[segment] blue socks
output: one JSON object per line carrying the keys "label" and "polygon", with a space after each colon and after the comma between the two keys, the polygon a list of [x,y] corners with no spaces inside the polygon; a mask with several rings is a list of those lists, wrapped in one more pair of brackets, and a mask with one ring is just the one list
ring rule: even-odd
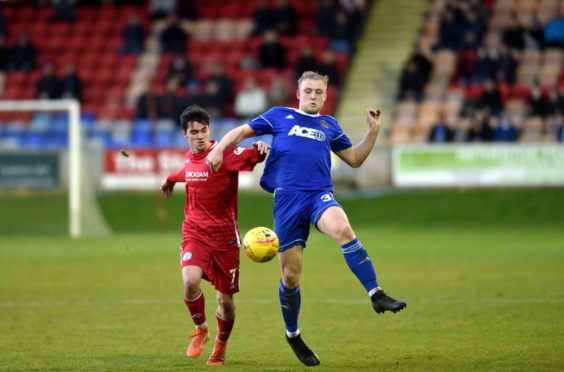
{"label": "blue socks", "polygon": [[298,318],[300,309],[301,299],[299,286],[295,288],[290,289],[285,287],[281,279],[280,281],[279,290],[279,295],[282,311],[283,316],[286,327],[287,333],[292,333],[298,331]]}
{"label": "blue socks", "polygon": [[376,274],[369,256],[367,252],[356,237],[354,240],[342,246],[342,251],[345,259],[349,267],[363,285],[368,293],[378,287],[379,287],[376,278]]}
{"label": "blue socks", "polygon": [[[346,261],[349,267],[369,293],[379,287],[376,278],[376,273],[367,252],[357,238],[341,247]],[[286,333],[291,337],[299,333],[298,324],[298,319],[301,301],[300,287],[292,288],[286,288],[280,279],[279,290],[279,297],[283,316],[286,328]]]}

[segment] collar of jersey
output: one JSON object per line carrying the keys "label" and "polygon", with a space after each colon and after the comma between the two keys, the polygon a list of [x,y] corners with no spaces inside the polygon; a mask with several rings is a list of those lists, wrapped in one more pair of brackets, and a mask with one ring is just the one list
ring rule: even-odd
{"label": "collar of jersey", "polygon": [[318,113],[319,114],[309,114],[305,112],[295,108],[290,108],[300,114],[312,117],[318,117],[322,115]]}
{"label": "collar of jersey", "polygon": [[217,145],[217,141],[215,140],[210,140],[211,146],[206,150],[196,154],[192,153],[192,151],[190,151],[190,158],[194,160],[199,160],[205,158],[210,151]]}

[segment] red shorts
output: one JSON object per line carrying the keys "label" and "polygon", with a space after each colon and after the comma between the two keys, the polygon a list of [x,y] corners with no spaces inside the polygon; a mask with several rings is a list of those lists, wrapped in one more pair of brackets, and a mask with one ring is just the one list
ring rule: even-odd
{"label": "red shorts", "polygon": [[203,271],[203,278],[208,281],[220,292],[226,294],[231,294],[239,292],[239,273],[240,255],[238,247],[233,249],[225,250],[218,250],[196,241],[184,241],[181,245],[181,250],[180,257],[181,267],[190,266],[199,266]]}

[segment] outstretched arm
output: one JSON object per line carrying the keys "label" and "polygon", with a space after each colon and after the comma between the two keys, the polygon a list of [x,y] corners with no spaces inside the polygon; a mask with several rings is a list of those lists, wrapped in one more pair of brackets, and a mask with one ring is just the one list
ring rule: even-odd
{"label": "outstretched arm", "polygon": [[356,145],[346,149],[337,152],[336,154],[349,165],[354,168],[360,167],[371,152],[375,144],[380,127],[380,117],[381,111],[378,109],[367,109],[366,114],[366,118],[368,125],[368,131],[363,139]]}
{"label": "outstretched arm", "polygon": [[173,193],[175,184],[177,182],[184,182],[185,180],[185,170],[183,167],[182,169],[175,173],[171,174],[164,179],[161,184],[160,188],[163,193],[165,197],[171,197]]}
{"label": "outstretched arm", "polygon": [[220,167],[223,161],[223,154],[225,150],[229,147],[234,145],[247,138],[253,137],[257,134],[248,124],[244,124],[229,131],[225,135],[221,140],[212,150],[206,157],[206,161],[208,165],[213,172],[217,171]]}

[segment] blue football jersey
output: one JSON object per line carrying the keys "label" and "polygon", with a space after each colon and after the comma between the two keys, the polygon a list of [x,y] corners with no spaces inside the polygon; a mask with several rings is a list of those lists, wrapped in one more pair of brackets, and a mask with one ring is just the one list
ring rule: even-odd
{"label": "blue football jersey", "polygon": [[284,107],[274,107],[248,123],[259,135],[269,134],[273,136],[271,149],[265,165],[265,169],[260,182],[262,188],[269,192],[273,192],[277,188],[281,188],[293,190],[323,190],[332,191],[333,187],[330,174],[331,162],[330,151],[336,152],[351,147],[352,143],[345,134],[335,118],[324,115],[311,115],[296,109]]}

